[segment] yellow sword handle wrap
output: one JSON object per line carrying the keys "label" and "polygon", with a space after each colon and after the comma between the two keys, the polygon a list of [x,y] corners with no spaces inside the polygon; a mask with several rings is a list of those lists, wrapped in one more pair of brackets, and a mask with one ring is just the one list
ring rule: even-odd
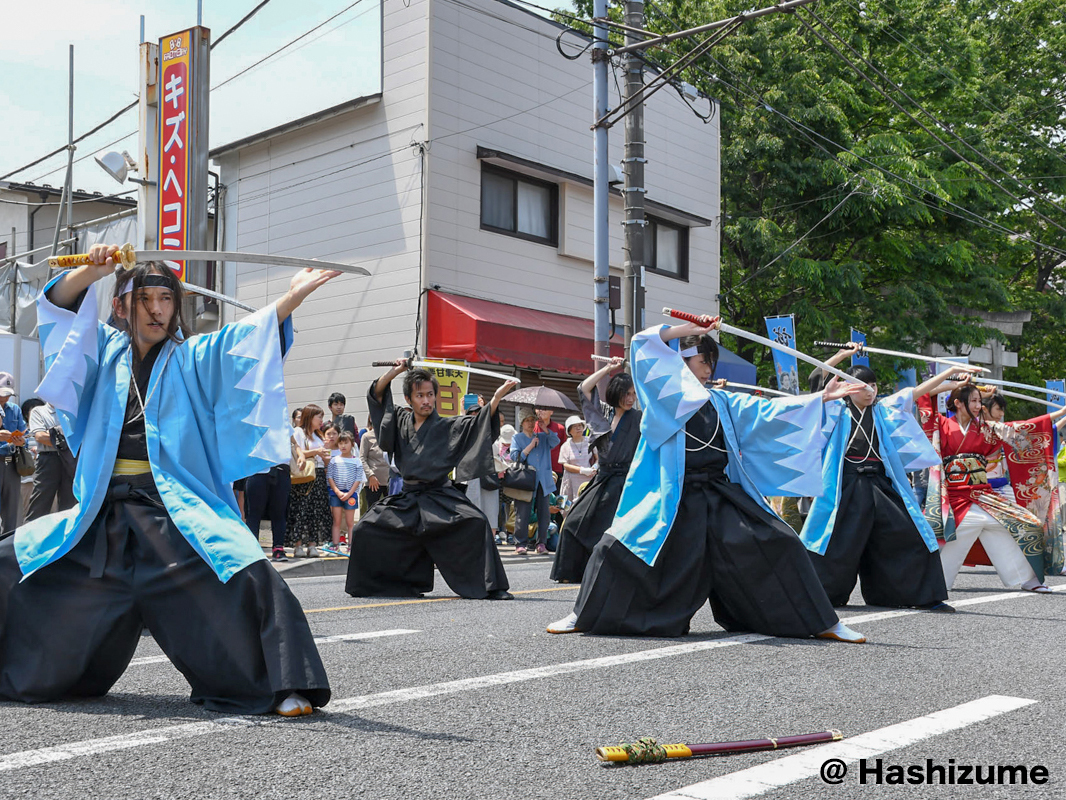
{"label": "yellow sword handle wrap", "polygon": [[[62,269],[94,264],[88,254],[74,254],[72,255],[50,257],[47,262],[51,268]],[[133,268],[136,264],[136,253],[132,244],[126,243],[115,253],[111,256],[115,263],[128,270]]]}
{"label": "yellow sword handle wrap", "polygon": [[[599,760],[605,762],[625,762],[629,760],[629,756],[625,747],[617,746],[603,746],[596,749],[596,755]],[[667,744],[660,746],[665,750],[666,758],[690,758],[693,754],[691,750],[685,744]]]}

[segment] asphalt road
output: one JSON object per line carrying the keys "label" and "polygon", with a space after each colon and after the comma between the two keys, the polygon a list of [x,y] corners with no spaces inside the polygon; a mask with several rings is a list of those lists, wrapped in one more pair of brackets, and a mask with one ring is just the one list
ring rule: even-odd
{"label": "asphalt road", "polygon": [[[455,600],[439,580],[436,594],[422,601],[356,600],[343,594],[343,576],[290,579],[306,611],[331,678],[335,698],[327,708],[305,719],[222,717],[189,704],[187,684],[147,636],[125,676],[105,699],[39,706],[0,703],[0,797],[153,798],[581,798],[638,800],[681,790],[686,797],[845,798],[973,798],[1066,797],[1066,757],[1061,742],[1066,706],[1066,670],[1062,660],[1066,591],[1046,596],[1007,592],[990,569],[964,570],[951,597],[960,613],[946,616],[852,605],[841,613],[871,638],[867,645],[729,635],[718,627],[706,607],[694,620],[692,635],[676,640],[547,635],[543,626],[569,611],[577,590],[548,581],[549,563],[508,561],[515,602]],[[596,762],[594,748],[653,735],[662,743],[737,740],[812,732],[837,728],[847,737],[840,745],[689,760],[636,767],[607,767]],[[890,785],[860,784],[856,753],[882,759],[882,775],[899,766],[1021,765],[1048,769],[1047,785]],[[826,785],[817,773],[821,762],[837,754],[850,769],[840,785]],[[1050,580],[1065,591],[1066,579]]]}

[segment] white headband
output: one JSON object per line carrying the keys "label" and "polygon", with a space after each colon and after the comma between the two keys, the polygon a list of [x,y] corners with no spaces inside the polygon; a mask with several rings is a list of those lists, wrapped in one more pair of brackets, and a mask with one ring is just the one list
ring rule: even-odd
{"label": "white headband", "polygon": [[684,358],[688,358],[697,355],[699,351],[697,345],[680,351],[680,356]]}

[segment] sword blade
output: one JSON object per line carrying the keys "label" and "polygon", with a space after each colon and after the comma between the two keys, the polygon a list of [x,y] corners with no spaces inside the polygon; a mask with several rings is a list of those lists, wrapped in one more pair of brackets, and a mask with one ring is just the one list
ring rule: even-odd
{"label": "sword blade", "polygon": [[849,383],[861,385],[866,385],[865,383],[852,376],[800,351],[745,330],[723,323],[719,327],[720,331],[759,343],[776,350],[786,353],[817,367]]}
{"label": "sword blade", "polygon": [[743,389],[762,392],[770,395],[788,397],[793,397],[797,396],[789,393],[778,390],[752,385],[741,383],[737,383],[730,381],[726,384],[725,390],[739,389]]}
{"label": "sword blade", "polygon": [[463,371],[470,373],[491,377],[503,381],[513,381],[520,383],[519,379],[513,376],[507,375],[492,371],[469,367],[464,365],[449,364],[426,361],[410,361],[408,367],[417,367],[429,369],[447,369]]}
{"label": "sword blade", "polygon": [[[1034,397],[1020,393],[1007,390],[1003,390],[999,393],[1005,396],[1029,401],[1034,403],[1043,405],[1058,410],[1066,407],[1059,404],[1048,401],[1044,399]],[[988,382],[983,379],[981,382]]]}
{"label": "sword blade", "polygon": [[[869,353],[912,359],[930,363],[950,365],[952,364],[956,365],[961,362],[951,360],[950,357],[933,357],[919,354],[915,354],[881,348],[863,346],[862,351]],[[990,368],[976,367],[982,372],[990,372]]]}
{"label": "sword blade", "polygon": [[1000,387],[1009,387],[1034,391],[1044,394],[1057,394],[1059,393],[1044,387],[1039,387],[1032,385],[1016,382],[981,377],[980,379],[976,379],[975,382]]}
{"label": "sword blade", "polygon": [[244,303],[226,295],[202,287],[187,283],[182,283],[187,292],[198,294],[223,302],[230,304],[236,307],[249,312],[254,313],[259,310]]}
{"label": "sword blade", "polygon": [[286,266],[290,267],[334,270],[351,274],[369,276],[370,272],[365,268],[347,264],[303,258],[269,254],[261,254],[231,251],[163,250],[142,250],[135,253],[136,261],[225,261],[260,264],[270,266]]}

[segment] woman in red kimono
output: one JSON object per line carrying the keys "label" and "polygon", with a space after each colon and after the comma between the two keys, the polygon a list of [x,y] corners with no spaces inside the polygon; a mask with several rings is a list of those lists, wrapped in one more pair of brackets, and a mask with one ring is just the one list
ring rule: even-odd
{"label": "woman in red kimono", "polygon": [[956,412],[954,418],[939,414],[928,395],[917,401],[922,424],[942,459],[942,467],[931,468],[929,493],[926,505],[926,516],[937,535],[945,540],[941,555],[946,584],[950,589],[972,545],[979,540],[1004,584],[1040,593],[1049,592],[1030,562],[1042,563],[1045,540],[1043,524],[1033,513],[1001,496],[989,485],[986,473],[987,460],[1005,445],[1027,450],[1029,443],[1025,433],[1006,424],[984,420],[981,391],[967,379],[954,384],[947,406]]}

